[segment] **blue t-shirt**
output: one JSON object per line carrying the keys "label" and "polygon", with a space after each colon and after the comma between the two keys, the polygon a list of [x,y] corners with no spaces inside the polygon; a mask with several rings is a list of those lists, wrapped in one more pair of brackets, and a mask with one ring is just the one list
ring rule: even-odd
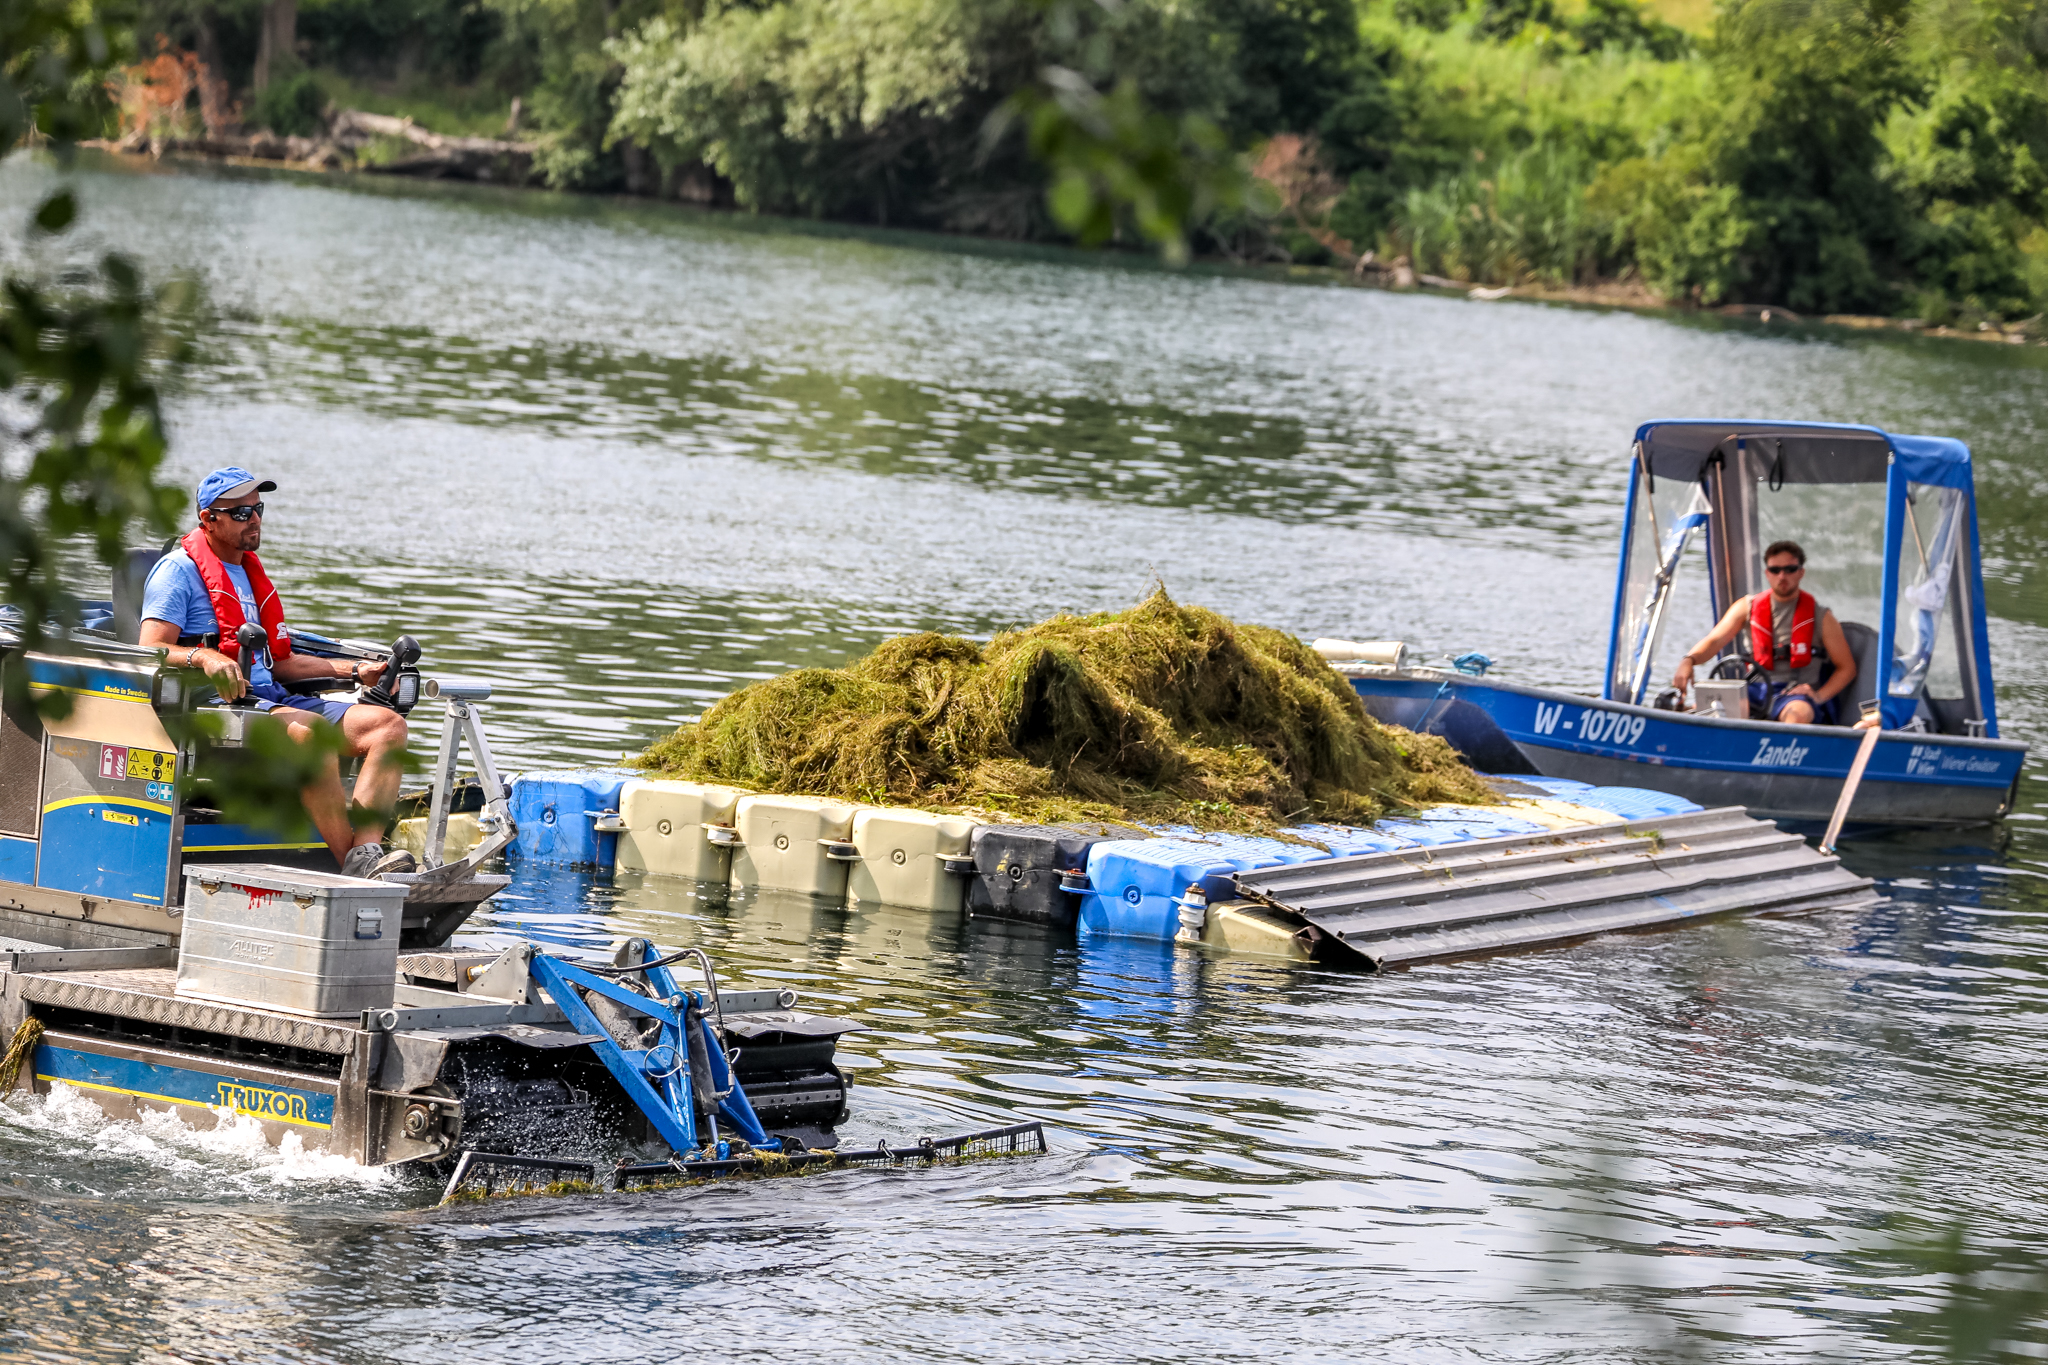
{"label": "blue t-shirt", "polygon": [[[181,636],[199,636],[220,630],[210,597],[196,564],[181,547],[161,557],[145,582],[141,619],[162,621],[178,626]],[[229,582],[240,600],[245,620],[261,624],[256,599],[243,566],[222,561]],[[255,694],[277,702],[290,694],[274,683],[270,671],[260,660],[244,661],[244,674]]]}

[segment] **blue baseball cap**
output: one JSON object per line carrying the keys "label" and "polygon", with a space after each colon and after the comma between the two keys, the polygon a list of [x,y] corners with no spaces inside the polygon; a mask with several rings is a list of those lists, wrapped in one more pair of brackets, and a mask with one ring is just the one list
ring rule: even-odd
{"label": "blue baseball cap", "polygon": [[229,466],[213,470],[200,481],[196,493],[197,510],[204,511],[222,498],[238,497],[250,492],[273,492],[277,486],[273,481],[264,480],[259,482],[254,474],[240,467]]}

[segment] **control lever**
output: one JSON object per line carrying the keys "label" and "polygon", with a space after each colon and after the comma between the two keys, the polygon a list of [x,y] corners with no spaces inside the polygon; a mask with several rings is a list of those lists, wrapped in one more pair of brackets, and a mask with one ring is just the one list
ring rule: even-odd
{"label": "control lever", "polygon": [[359,698],[362,703],[386,707],[403,715],[409,713],[419,701],[421,681],[416,665],[421,653],[420,645],[410,635],[400,635],[392,644],[389,659],[389,667],[376,685],[362,691]]}
{"label": "control lever", "polygon": [[[266,668],[272,664],[266,632],[259,624],[246,622],[234,633],[238,647],[238,659],[245,681],[251,677],[254,662],[260,657]],[[242,696],[229,704],[238,707],[252,707],[256,701],[253,693],[245,690]]]}

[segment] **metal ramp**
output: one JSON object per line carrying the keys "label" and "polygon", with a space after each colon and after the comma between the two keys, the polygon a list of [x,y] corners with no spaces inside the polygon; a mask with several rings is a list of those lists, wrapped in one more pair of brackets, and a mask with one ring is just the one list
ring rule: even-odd
{"label": "metal ramp", "polygon": [[1869,904],[1879,899],[1871,880],[1856,876],[1794,835],[1732,807],[1572,832],[1503,837],[1393,853],[1369,854],[1238,873],[1235,880],[1242,897],[1291,913],[1383,969],[1430,961],[1553,945],[1608,932],[1645,928],[1734,913],[1792,913]]}

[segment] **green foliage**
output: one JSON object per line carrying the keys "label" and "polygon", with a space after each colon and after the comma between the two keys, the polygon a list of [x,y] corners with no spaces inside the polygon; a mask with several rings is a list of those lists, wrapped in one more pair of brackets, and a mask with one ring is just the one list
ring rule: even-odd
{"label": "green foliage", "polygon": [[453,86],[422,79],[393,83],[357,81],[330,70],[314,72],[328,106],[407,118],[428,131],[444,135],[497,137],[504,136],[512,94],[487,85]]}
{"label": "green foliage", "polygon": [[[0,600],[16,614],[12,627],[27,648],[43,647],[77,615],[59,572],[59,544],[83,536],[109,566],[120,557],[133,522],[162,532],[173,527],[179,495],[154,483],[166,442],[152,370],[179,350],[159,324],[165,295],[151,291],[126,259],[108,254],[92,275],[56,291],[14,274],[0,281],[0,394],[33,412],[27,428],[10,433],[10,457],[0,471]],[[0,157],[37,134],[63,153],[79,133],[96,129],[95,95],[116,50],[87,9],[55,0],[9,0],[0,17]],[[32,233],[59,234],[73,226],[77,201],[62,189],[37,208]],[[25,669],[7,669],[5,705],[18,710],[31,704]],[[68,694],[50,691],[35,702],[46,715],[68,710]]]}
{"label": "green foliage", "polygon": [[1592,159],[1578,148],[1546,143],[1505,157],[1496,164],[1476,163],[1464,172],[1409,191],[1394,210],[1393,231],[1418,269],[1452,278],[1486,283],[1532,279],[1564,285],[1600,275],[1610,231],[1588,201],[1586,190],[1595,170]]}
{"label": "green foliage", "polygon": [[322,129],[327,98],[321,83],[309,71],[293,66],[286,71],[274,72],[270,81],[255,97],[252,119],[255,124],[282,135],[308,137]]}
{"label": "green foliage", "polygon": [[1638,51],[1657,61],[1676,61],[1688,55],[1693,45],[1684,31],[1646,12],[1636,0],[1590,0],[1587,11],[1570,25],[1570,31],[1584,51]]}
{"label": "green foliage", "polygon": [[1105,96],[1075,71],[1049,67],[1040,83],[1021,92],[1007,109],[1026,123],[1031,154],[1053,172],[1047,200],[1055,221],[1087,246],[1109,241],[1125,213],[1133,218],[1138,231],[1176,265],[1188,259],[1187,230],[1217,210],[1241,207],[1251,196],[1250,182],[1221,130],[1205,116],[1188,112],[1177,119],[1149,107],[1134,81],[1126,79]]}
{"label": "green foliage", "polygon": [[[446,131],[491,132],[515,93],[552,185],[595,190],[707,184],[751,209],[986,233],[1156,243],[1173,259],[1193,250],[1347,264],[1353,252],[1409,253],[1421,270],[1490,284],[1636,277],[1657,294],[1690,302],[1769,301],[1804,311],[1907,311],[1934,320],[2022,317],[2048,306],[2048,6],[2041,0],[1727,0],[1687,33],[1634,0],[303,0],[302,26],[329,90],[391,113],[416,96],[424,122]],[[237,72],[253,49],[254,1],[148,0],[176,42],[216,45]],[[280,127],[305,125],[288,80],[258,101],[256,115]],[[1291,182],[1270,197],[1245,172],[1253,162]]]}
{"label": "green foliage", "polygon": [[1374,0],[1365,30],[1394,51],[1389,89],[1399,113],[1384,165],[1356,171],[1330,212],[1331,227],[1356,241],[1414,253],[1417,268],[1491,284],[1632,273],[1659,295],[1709,304],[1733,300],[1781,303],[1799,311],[1916,312],[1929,319],[2027,316],[2048,301],[2048,17],[2030,0],[1724,0],[1712,34],[1694,42],[1626,0],[1595,0],[1571,19],[1541,0],[1498,0],[1448,21],[1413,14],[1411,0]]}
{"label": "green foliage", "polygon": [[1661,159],[1631,158],[1605,168],[1588,192],[1589,206],[1607,224],[1618,255],[1632,258],[1639,273],[1654,291],[1667,297],[1685,297],[1705,305],[1715,305],[1735,295],[1744,279],[1744,262],[1757,232],[1735,185],[1713,182],[1697,171],[1698,156],[1676,150]]}
{"label": "green foliage", "polygon": [[[713,13],[689,33],[660,17],[606,47],[624,68],[612,134],[650,148],[665,165],[702,160],[733,182],[741,204],[763,209],[833,214],[872,198],[872,173],[905,170],[877,165],[915,155],[916,144],[950,124],[971,101],[985,107],[991,55],[999,48],[992,31],[1010,18],[999,7],[949,0],[789,0],[760,9],[732,8]],[[956,147],[956,155],[971,156],[970,144]]]}
{"label": "green foliage", "polygon": [[[288,840],[306,837],[315,830],[299,796],[302,789],[319,779],[348,748],[340,728],[318,717],[307,718],[308,736],[302,741],[293,739],[282,721],[250,722],[238,746],[217,746],[226,725],[220,710],[210,709],[163,715],[166,730],[178,745],[196,744],[199,758],[195,771],[185,779],[184,792],[219,811],[227,822],[249,825]],[[187,689],[208,684],[203,672],[180,670]]]}
{"label": "green foliage", "polygon": [[0,157],[34,136],[61,147],[99,132],[103,112],[99,84],[128,34],[118,26],[121,14],[50,0],[8,0],[0,6]]}

